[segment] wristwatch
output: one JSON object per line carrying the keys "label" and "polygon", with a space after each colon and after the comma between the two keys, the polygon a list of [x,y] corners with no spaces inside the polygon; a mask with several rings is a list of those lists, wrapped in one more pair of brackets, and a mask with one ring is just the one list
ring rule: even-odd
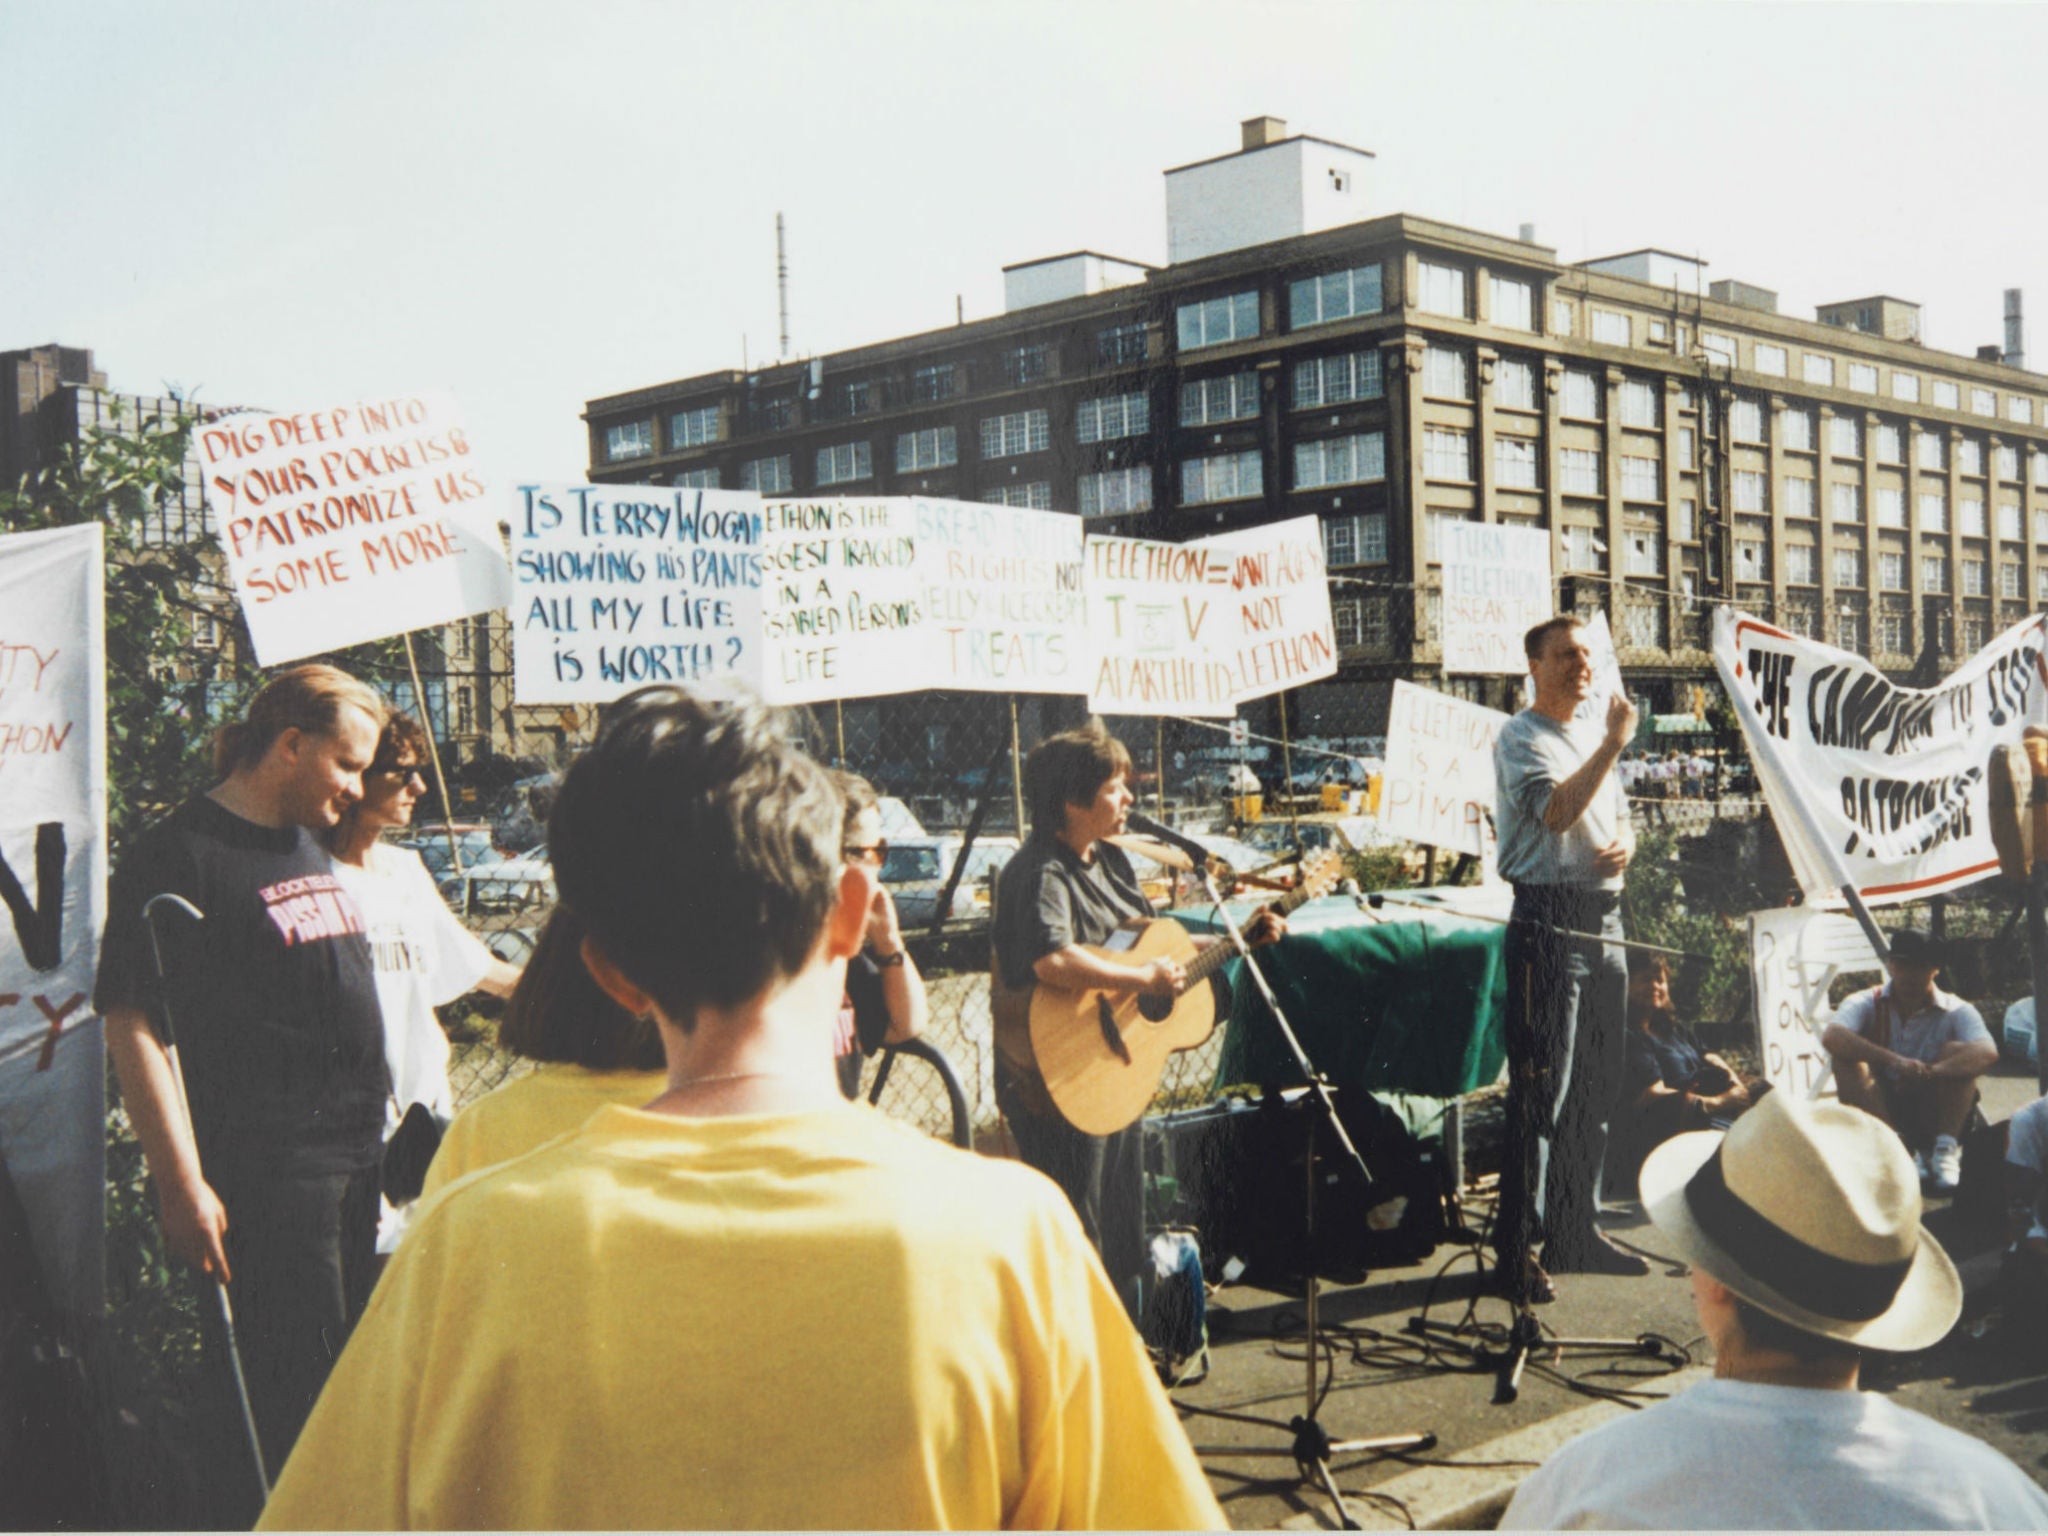
{"label": "wristwatch", "polygon": [[889,954],[875,956],[874,963],[879,968],[884,969],[904,966],[906,962],[906,950],[900,949]]}

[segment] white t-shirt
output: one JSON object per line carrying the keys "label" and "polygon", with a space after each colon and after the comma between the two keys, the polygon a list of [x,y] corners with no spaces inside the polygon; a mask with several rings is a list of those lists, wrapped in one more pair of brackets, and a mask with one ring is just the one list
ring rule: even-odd
{"label": "white t-shirt", "polygon": [[1718,1379],[1700,1383],[1662,1404],[1602,1425],[1562,1448],[1520,1486],[1501,1523],[1501,1529],[1644,1528],[1755,1530],[1792,1529],[2048,1529],[2048,1493],[1990,1445],[1871,1393],[1797,1388]]}
{"label": "white t-shirt", "polygon": [[1903,1056],[1926,1063],[1933,1063],[1948,1043],[1991,1043],[1991,1035],[1978,1010],[1971,1004],[1936,987],[1931,1000],[1906,1017],[1891,999],[1891,983],[1881,987],[1858,993],[1843,1001],[1836,1013],[1835,1022],[1855,1034],[1869,1039],[1880,996],[1885,998],[1890,1049]]}
{"label": "white t-shirt", "polygon": [[[2028,1169],[2037,1174],[2048,1175],[2048,1097],[2033,1101],[2013,1114],[2009,1123],[2005,1161]],[[2030,1238],[2048,1238],[2048,1226],[2043,1223],[2041,1206],[2037,1203],[2033,1228],[2025,1235]]]}

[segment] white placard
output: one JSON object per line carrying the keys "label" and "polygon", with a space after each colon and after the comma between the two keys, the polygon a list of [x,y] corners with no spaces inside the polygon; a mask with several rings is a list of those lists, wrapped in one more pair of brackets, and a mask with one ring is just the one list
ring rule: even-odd
{"label": "white placard", "polygon": [[1114,536],[1090,535],[1083,550],[1088,636],[1085,674],[1090,710],[1106,714],[1230,716],[1237,703],[1237,680],[1232,661],[1241,633],[1232,585],[1233,555],[1212,540],[1177,544]]}
{"label": "white placard", "polygon": [[737,675],[759,686],[762,648],[761,604],[763,520],[760,498],[751,492],[544,483],[517,486],[512,499],[514,597],[509,613],[514,642],[514,697],[521,704],[606,702],[643,685]]}
{"label": "white placard", "polygon": [[1337,658],[1320,521],[1311,515],[1219,537],[1210,541],[1229,552],[1238,636],[1229,658],[1235,677],[1235,700],[1240,703],[1336,674]]}
{"label": "white placard", "polygon": [[932,670],[922,686],[979,691],[1084,693],[1085,609],[1082,591],[1082,536],[1080,519],[1067,513],[920,497],[912,503],[921,609],[932,632],[929,645],[919,649]]}
{"label": "white placard", "polygon": [[772,703],[797,704],[898,693],[927,687],[933,666],[917,562],[918,544],[915,508],[908,498],[815,498],[764,502],[762,692]]}
{"label": "white placard", "polygon": [[1480,857],[1492,844],[1492,819],[1495,803],[1494,742],[1509,717],[1500,711],[1398,680],[1393,683],[1387,738],[1386,763],[1376,820],[1387,832],[1418,842]]}
{"label": "white placard", "polygon": [[1442,668],[1444,672],[1515,676],[1527,671],[1524,638],[1528,630],[1553,615],[1550,531],[1464,521],[1445,521],[1438,528],[1442,561]]}
{"label": "white placard", "polygon": [[1848,916],[1805,908],[1776,908],[1750,914],[1749,921],[1758,1054],[1767,1079],[1778,1089],[1803,1098],[1833,1095],[1829,1059],[1819,1036],[1835,1014],[1827,999],[1836,978],[1866,976],[1881,982],[1885,972],[1858,923]]}
{"label": "white placard", "polygon": [[454,401],[444,394],[419,394],[292,414],[241,412],[196,427],[192,436],[206,492],[259,663],[268,666],[508,606],[513,585],[485,484]]}
{"label": "white placard", "polygon": [[101,1023],[90,1004],[104,914],[106,797],[102,528],[93,525],[0,537],[0,847],[0,893],[6,897],[0,923],[0,1152],[28,1220],[30,1239],[54,1303],[87,1316],[99,1315],[104,1290],[104,1049]]}

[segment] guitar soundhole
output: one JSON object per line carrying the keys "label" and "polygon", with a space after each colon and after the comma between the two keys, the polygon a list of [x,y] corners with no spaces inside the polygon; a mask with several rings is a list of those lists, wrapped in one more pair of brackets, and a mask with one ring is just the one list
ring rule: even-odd
{"label": "guitar soundhole", "polygon": [[1150,994],[1142,994],[1139,1001],[1139,1014],[1148,1022],[1156,1024],[1163,1022],[1171,1016],[1176,999]]}

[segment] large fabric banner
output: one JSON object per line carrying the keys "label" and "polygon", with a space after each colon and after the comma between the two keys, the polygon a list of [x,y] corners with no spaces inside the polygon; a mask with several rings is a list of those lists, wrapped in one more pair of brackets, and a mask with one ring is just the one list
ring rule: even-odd
{"label": "large fabric banner", "polygon": [[1998,867],[1988,820],[1988,762],[1994,747],[2019,742],[2024,725],[2040,716],[2048,693],[2042,616],[2032,616],[2004,633],[1936,688],[1920,690],[1894,684],[1864,658],[1777,628],[1745,613],[1722,607],[1715,615],[1714,657],[1747,738],[1756,772],[1797,876],[1810,904],[1840,905],[1839,888],[1852,883],[1870,907],[1920,899],[1990,876]]}
{"label": "large fabric banner", "polygon": [[199,426],[192,434],[206,493],[258,660],[264,667],[509,606],[514,594],[492,504],[454,400],[431,394],[355,403],[301,413],[239,412]]}
{"label": "large fabric banner", "polygon": [[1479,857],[1491,843],[1495,802],[1494,743],[1508,716],[1496,710],[1397,679],[1393,684],[1388,726],[1385,771],[1376,816],[1383,830],[1413,841]]}
{"label": "large fabric banner", "polygon": [[37,1263],[54,1304],[92,1315],[103,1306],[105,1072],[102,1028],[90,1005],[107,878],[102,527],[95,525],[0,537],[0,893],[8,921],[0,933],[0,1157],[26,1211]]}

